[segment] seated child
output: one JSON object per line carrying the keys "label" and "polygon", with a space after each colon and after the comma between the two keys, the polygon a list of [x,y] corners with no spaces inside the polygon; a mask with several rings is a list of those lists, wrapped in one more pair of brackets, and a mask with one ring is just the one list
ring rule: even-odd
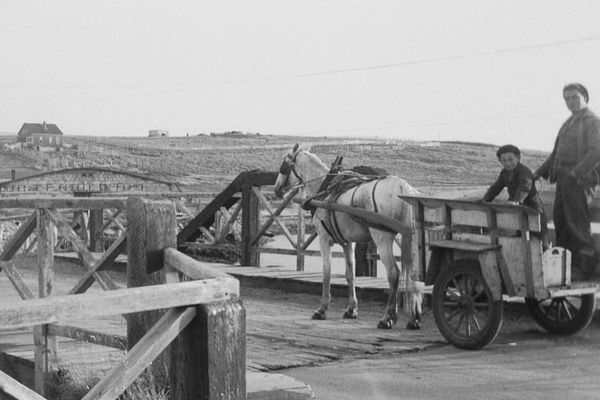
{"label": "seated child", "polygon": [[488,189],[483,197],[483,201],[488,202],[492,201],[506,186],[509,196],[508,203],[525,205],[540,212],[542,241],[544,250],[548,248],[547,239],[547,222],[542,203],[535,187],[531,170],[520,162],[520,150],[514,145],[509,144],[500,147],[496,154],[500,163],[503,167],[498,178]]}

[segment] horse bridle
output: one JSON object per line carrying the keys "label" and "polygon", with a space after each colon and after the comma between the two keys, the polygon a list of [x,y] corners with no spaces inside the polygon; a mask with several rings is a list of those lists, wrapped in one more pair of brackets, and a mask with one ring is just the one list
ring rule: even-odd
{"label": "horse bridle", "polygon": [[294,173],[294,176],[298,179],[300,183],[303,183],[302,179],[296,171],[295,166],[296,161],[297,157],[301,150],[298,150],[290,157],[289,153],[284,159],[279,169],[280,174],[286,177],[286,179],[281,186],[285,186],[287,184],[290,174]]}

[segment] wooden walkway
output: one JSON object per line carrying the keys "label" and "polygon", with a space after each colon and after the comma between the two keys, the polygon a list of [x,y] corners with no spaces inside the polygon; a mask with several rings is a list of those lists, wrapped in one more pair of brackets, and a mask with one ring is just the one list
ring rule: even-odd
{"label": "wooden walkway", "polygon": [[[321,294],[322,280],[322,272],[296,271],[284,266],[254,267],[224,264],[213,264],[214,267],[235,277],[243,284],[248,286],[270,288],[302,293]],[[355,277],[355,284],[357,295],[360,299],[380,300],[386,301],[389,285],[386,277]],[[332,274],[331,285],[332,296],[341,297],[347,297],[348,286],[344,274]],[[118,257],[113,266],[118,270],[125,270],[127,258],[123,255]],[[77,260],[76,253],[57,253],[55,257]],[[93,253],[99,257],[101,253]],[[427,292],[431,288],[425,288]]]}
{"label": "wooden walkway", "polygon": [[[238,278],[242,286],[242,299],[247,311],[247,361],[249,398],[259,399],[259,385],[255,384],[256,380],[273,378],[272,373],[288,368],[315,365],[342,359],[419,350],[431,346],[439,346],[442,340],[434,324],[430,320],[422,331],[405,331],[403,315],[395,329],[384,331],[374,328],[384,312],[384,303],[378,300],[386,299],[388,283],[385,278],[358,277],[359,320],[345,320],[341,318],[346,304],[347,288],[344,276],[339,273],[332,278],[333,299],[327,321],[313,321],[310,317],[318,305],[321,289],[321,273],[293,271],[282,267],[259,268],[214,264],[219,269]],[[59,365],[70,370],[75,369],[79,377],[90,371],[103,371],[113,367],[124,357],[124,351],[75,340],[59,337],[58,351]],[[33,367],[33,337],[31,329],[0,331],[0,369],[29,370]],[[56,254],[55,295],[61,295],[75,284],[84,271],[74,254]],[[108,334],[126,336],[126,321],[118,315],[105,318],[82,321],[64,321],[64,324],[76,326]],[[107,272],[120,287],[126,287],[125,260],[120,258]],[[37,281],[35,257],[19,266],[26,283],[34,288]],[[7,279],[0,279],[0,295],[3,301],[22,301],[16,293]],[[295,386],[298,393],[308,393],[305,386],[280,374],[275,381],[286,387]],[[88,291],[102,291],[95,283]],[[263,378],[266,371],[270,377]],[[300,396],[291,398],[309,398]]]}

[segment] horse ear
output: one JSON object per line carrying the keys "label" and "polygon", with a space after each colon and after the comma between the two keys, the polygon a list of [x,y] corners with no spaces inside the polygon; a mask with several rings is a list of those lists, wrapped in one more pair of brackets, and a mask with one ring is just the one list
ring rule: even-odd
{"label": "horse ear", "polygon": [[299,148],[299,144],[297,142],[293,148],[293,153],[296,153],[297,152]]}

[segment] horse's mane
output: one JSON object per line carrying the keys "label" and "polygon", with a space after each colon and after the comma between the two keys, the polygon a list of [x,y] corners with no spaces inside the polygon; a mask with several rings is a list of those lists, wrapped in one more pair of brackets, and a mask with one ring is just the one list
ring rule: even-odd
{"label": "horse's mane", "polygon": [[307,156],[314,162],[323,168],[327,170],[329,170],[329,167],[316,155],[307,150],[302,150],[303,153]]}

